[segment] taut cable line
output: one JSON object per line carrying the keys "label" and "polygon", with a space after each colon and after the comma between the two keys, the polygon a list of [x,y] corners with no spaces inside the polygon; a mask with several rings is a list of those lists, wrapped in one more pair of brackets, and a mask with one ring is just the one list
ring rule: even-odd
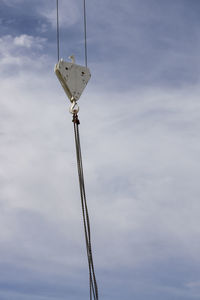
{"label": "taut cable line", "polygon": [[94,268],[92,252],[91,244],[91,240],[90,223],[88,209],[87,205],[84,178],[82,161],[81,148],[79,132],[79,127],[80,122],[77,114],[74,110],[73,117],[74,128],[75,142],[76,149],[77,165],[80,191],[81,201],[83,219],[84,229],[85,238],[87,254],[89,271],[90,294],[90,300],[95,299],[93,300],[98,300],[98,290],[96,278]]}
{"label": "taut cable line", "polygon": [[67,62],[60,58],[60,50],[59,27],[59,5],[58,0],[56,0],[57,18],[57,57],[58,61],[56,65],[54,70],[64,90],[72,104],[71,103],[70,111],[73,116],[72,122],[74,123],[74,131],[76,154],[78,175],[80,192],[81,203],[83,222],[85,239],[87,256],[89,273],[89,280],[90,300],[98,300],[98,290],[94,267],[92,251],[91,240],[90,223],[86,197],[83,168],[80,139],[79,132],[79,126],[80,122],[78,118],[79,107],[78,107],[77,103],[91,76],[90,70],[87,67],[88,62],[87,55],[87,35],[86,12],[86,0],[83,0],[84,29],[84,46],[85,62],[85,66],[80,66],[75,63],[75,58],[72,54],[69,58],[73,61]]}
{"label": "taut cable line", "polygon": [[83,0],[83,8],[84,12],[83,10],[84,16],[84,37],[85,53],[85,65],[87,68],[87,29],[86,14],[86,0]]}
{"label": "taut cable line", "polygon": [[57,59],[59,62],[60,54],[60,47],[59,42],[60,44],[59,37],[59,11],[58,0],[56,0],[56,5],[57,19]]}

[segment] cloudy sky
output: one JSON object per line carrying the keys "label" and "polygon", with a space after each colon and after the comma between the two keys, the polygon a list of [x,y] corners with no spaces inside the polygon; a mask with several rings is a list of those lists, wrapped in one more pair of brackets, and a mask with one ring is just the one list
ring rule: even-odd
{"label": "cloudy sky", "polygon": [[[200,148],[199,134],[200,130],[200,2],[196,0],[100,0],[87,0],[88,42],[88,64],[93,75],[79,102],[81,140],[87,195],[92,229],[93,255],[101,300],[191,300],[200,298],[200,190],[199,186],[200,168],[199,152]],[[0,300],[88,300],[88,273],[77,176],[73,130],[68,100],[53,71],[57,59],[56,46],[56,0],[0,0]],[[69,55],[74,54],[78,64],[84,64],[83,15],[83,1],[60,0],[60,37],[61,57],[67,60]]]}

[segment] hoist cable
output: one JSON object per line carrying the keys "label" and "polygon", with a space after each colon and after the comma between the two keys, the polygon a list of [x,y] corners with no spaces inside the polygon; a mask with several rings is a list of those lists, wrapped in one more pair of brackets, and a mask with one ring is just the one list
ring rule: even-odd
{"label": "hoist cable", "polygon": [[74,124],[75,142],[76,146],[77,162],[80,189],[81,199],[83,217],[84,229],[86,245],[88,261],[89,269],[90,291],[90,300],[95,299],[93,300],[98,300],[98,292],[94,268],[92,255],[91,242],[90,225],[86,198],[84,180],[82,161],[81,150],[79,133],[79,129],[78,127],[79,123],[78,116],[74,113],[73,120]]}
{"label": "hoist cable", "polygon": [[[81,153],[80,142],[78,126],[77,127],[77,141],[78,149],[77,149],[79,153],[80,159],[79,158],[80,164],[80,175],[82,189],[83,195],[83,209],[85,214],[86,224],[86,233],[87,231],[86,243],[88,246],[87,248],[88,252],[88,256],[90,260],[91,258],[91,263],[89,265],[90,279],[92,274],[94,280],[91,283],[92,288],[93,290],[95,285],[97,291],[97,286],[95,274],[94,269],[92,254],[91,245],[90,226],[88,211],[87,207],[85,190],[84,181],[83,169],[82,162]],[[94,287],[93,285],[94,282]]]}
{"label": "hoist cable", "polygon": [[[88,263],[89,273],[90,300],[98,300],[98,290],[93,261],[92,251],[91,244],[91,240],[90,223],[88,210],[87,205],[84,178],[82,160],[80,140],[79,131],[79,126],[80,122],[79,122],[77,113],[74,112],[73,115],[74,130],[75,140],[76,151],[77,165],[80,191],[83,220],[85,238]],[[85,61],[85,65],[87,68],[87,35],[86,12],[86,0],[83,0],[83,4],[84,26],[84,39]],[[57,58],[59,62],[60,56],[60,51],[59,28],[59,4],[58,0],[56,0],[57,20]]]}
{"label": "hoist cable", "polygon": [[[84,24],[84,47],[85,65],[87,68],[88,63],[87,52],[87,31],[86,8],[86,0],[83,0],[83,6]],[[60,56],[60,35],[59,30],[60,32],[59,25],[59,2],[60,1],[56,0],[56,6],[57,24],[57,58],[59,62]]]}
{"label": "hoist cable", "polygon": [[86,0],[83,0],[83,8],[84,12],[83,10],[84,18],[84,37],[85,53],[85,65],[87,68],[87,29],[86,14]]}
{"label": "hoist cable", "polygon": [[98,300],[98,289],[97,284],[94,267],[93,260],[91,244],[91,240],[90,223],[88,210],[87,205],[85,188],[84,179],[81,150],[80,139],[79,131],[79,127],[78,127],[80,123],[77,114],[73,114],[74,131],[76,151],[77,163],[79,182],[81,201],[83,219],[84,229],[85,238],[87,255],[88,260],[89,274],[90,296],[90,300],[95,299],[93,300]]}
{"label": "hoist cable", "polygon": [[56,0],[56,4],[57,18],[57,58],[59,62],[60,54],[60,47],[59,43],[60,45],[59,36],[59,11],[58,0]]}

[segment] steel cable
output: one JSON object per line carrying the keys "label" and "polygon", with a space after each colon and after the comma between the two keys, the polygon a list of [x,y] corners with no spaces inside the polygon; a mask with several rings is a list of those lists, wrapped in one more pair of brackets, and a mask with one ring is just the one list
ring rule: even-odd
{"label": "steel cable", "polygon": [[[91,244],[91,240],[90,223],[88,210],[87,205],[84,178],[82,160],[80,140],[79,131],[79,126],[80,122],[79,122],[77,113],[73,113],[73,118],[74,127],[75,143],[76,149],[77,165],[79,182],[81,201],[83,220],[85,238],[87,255],[89,272],[89,280],[90,296],[90,300],[98,300],[98,288],[95,273],[93,261],[92,251]],[[84,27],[84,39],[85,61],[85,65],[87,68],[87,35],[86,12],[86,0],[83,0]],[[60,57],[60,53],[59,20],[59,4],[58,0],[56,0],[57,22],[57,58],[59,62]]]}
{"label": "steel cable", "polygon": [[[86,12],[86,0],[83,0],[83,7],[84,23],[84,46],[85,60],[85,64],[86,68],[88,64],[87,61],[88,61],[87,54],[87,29]],[[56,7],[57,23],[57,58],[59,62],[60,56],[60,39],[59,37],[60,35],[59,30],[60,32],[59,23],[59,2],[60,1],[56,0]]]}
{"label": "steel cable", "polygon": [[60,54],[60,47],[59,42],[60,44],[59,37],[59,13],[58,0],[56,0],[56,4],[57,18],[57,58],[59,62]]}
{"label": "steel cable", "polygon": [[86,0],[83,0],[83,6],[84,22],[84,37],[85,53],[85,65],[87,68],[87,30],[86,15]]}
{"label": "steel cable", "polygon": [[76,151],[77,163],[79,182],[81,201],[83,219],[86,248],[88,261],[89,273],[90,295],[90,300],[95,299],[93,300],[98,300],[98,289],[97,284],[94,267],[93,260],[91,244],[91,240],[90,223],[88,210],[87,205],[85,189],[84,178],[82,161],[81,148],[80,142],[79,127],[80,122],[79,122],[77,114],[74,114],[73,117],[74,128],[75,140]]}

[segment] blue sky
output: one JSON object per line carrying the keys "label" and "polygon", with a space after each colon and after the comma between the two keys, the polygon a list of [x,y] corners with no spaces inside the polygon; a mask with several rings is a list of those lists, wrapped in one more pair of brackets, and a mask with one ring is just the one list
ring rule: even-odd
{"label": "blue sky", "polygon": [[[191,300],[200,298],[200,285],[199,256],[200,248],[199,187],[200,165],[199,157],[200,107],[199,101],[200,87],[200,3],[196,0],[151,0],[97,1],[87,0],[88,39],[88,62],[92,77],[79,102],[80,110],[82,152],[89,209],[91,218],[94,259],[101,300],[156,300]],[[44,0],[27,1],[23,0],[0,0],[0,191],[0,300],[88,300],[88,273],[82,222],[71,117],[68,111],[69,103],[53,71],[57,59],[56,46],[56,1]],[[69,55],[74,54],[78,64],[84,64],[84,52],[82,1],[60,0],[60,19],[61,57],[67,60]]]}

